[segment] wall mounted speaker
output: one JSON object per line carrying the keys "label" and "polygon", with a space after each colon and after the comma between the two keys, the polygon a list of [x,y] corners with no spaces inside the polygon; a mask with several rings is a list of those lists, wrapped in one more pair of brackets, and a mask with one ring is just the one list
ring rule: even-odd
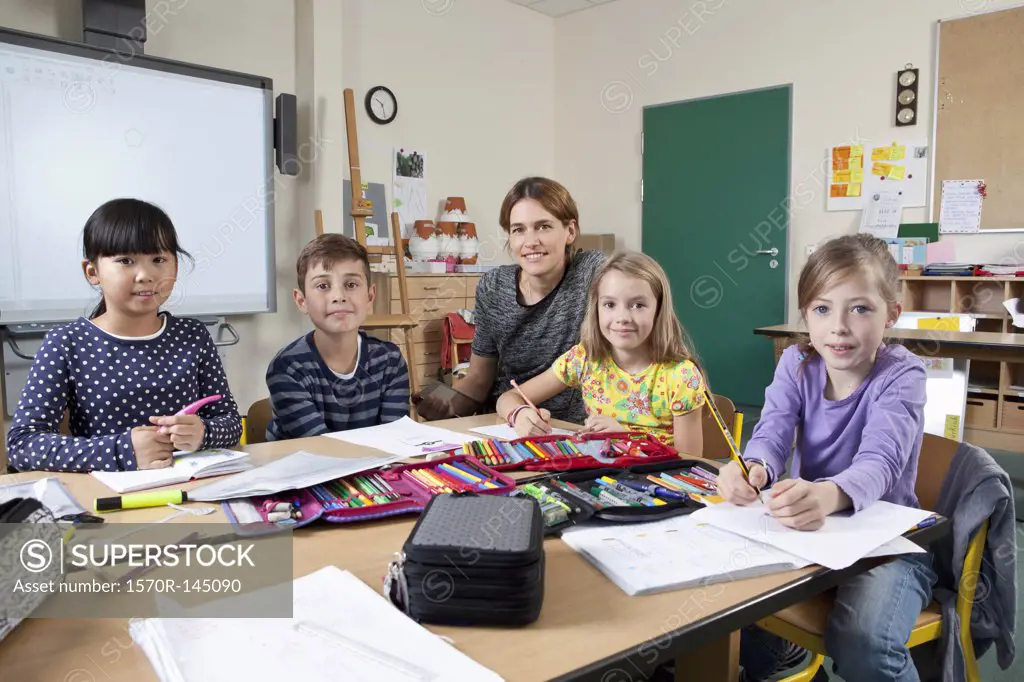
{"label": "wall mounted speaker", "polygon": [[275,101],[274,138],[276,165],[282,174],[294,176],[298,175],[300,166],[297,150],[297,98],[291,94],[281,93]]}
{"label": "wall mounted speaker", "polygon": [[147,37],[145,0],[82,0],[83,20],[83,43],[131,54],[143,54]]}
{"label": "wall mounted speaker", "polygon": [[895,119],[895,126],[900,127],[915,125],[918,119],[918,101],[919,69],[913,68],[911,64],[907,64],[905,68],[897,73]]}

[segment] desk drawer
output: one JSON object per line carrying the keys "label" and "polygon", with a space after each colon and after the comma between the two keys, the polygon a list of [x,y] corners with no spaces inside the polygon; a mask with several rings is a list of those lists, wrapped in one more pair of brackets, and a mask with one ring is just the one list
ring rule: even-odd
{"label": "desk drawer", "polygon": [[1002,421],[1001,428],[1007,430],[1020,431],[1024,432],[1024,400],[1016,400],[1004,398],[1002,413]]}
{"label": "desk drawer", "polygon": [[[410,301],[410,316],[421,323],[427,320],[441,320],[449,313],[453,313],[465,307],[466,301],[464,297],[447,302],[434,300]],[[392,299],[390,311],[393,314],[402,314],[401,301]]]}
{"label": "desk drawer", "polygon": [[[442,304],[455,298],[461,299],[465,298],[466,290],[463,278],[455,276],[449,277],[440,276],[432,277],[411,277],[407,277],[408,293],[410,301],[425,300],[432,300]],[[397,277],[392,277],[389,283],[390,297],[392,301],[400,301],[400,289]]]}
{"label": "desk drawer", "polygon": [[[440,344],[443,337],[443,319],[432,319],[421,321],[417,327],[411,330],[411,338],[414,343],[431,343]],[[398,345],[403,346],[405,341],[405,331],[398,329],[391,330],[390,340]]]}
{"label": "desk drawer", "polygon": [[413,357],[411,365],[427,365],[441,362],[441,342],[430,342],[426,343],[413,343]]}
{"label": "desk drawer", "polygon": [[986,398],[968,395],[966,402],[965,426],[972,428],[981,428],[990,429],[995,428],[996,424],[997,408],[997,400],[993,398]]}
{"label": "desk drawer", "polygon": [[419,387],[423,388],[430,382],[439,380],[440,362],[436,362],[417,365],[411,365],[411,371],[415,373],[416,381]]}

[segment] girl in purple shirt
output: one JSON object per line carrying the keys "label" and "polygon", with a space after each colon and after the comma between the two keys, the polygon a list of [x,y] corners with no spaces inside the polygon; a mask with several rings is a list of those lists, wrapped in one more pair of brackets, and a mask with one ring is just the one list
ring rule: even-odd
{"label": "girl in purple shirt", "polygon": [[[722,468],[718,481],[723,498],[738,505],[755,502],[757,489],[772,486],[766,507],[783,525],[811,532],[821,527],[827,514],[850,509],[855,513],[879,500],[916,507],[915,482],[923,433],[926,373],[922,360],[899,345],[883,346],[883,332],[900,317],[898,269],[884,242],[865,233],[831,240],[813,253],[802,271],[798,285],[798,303],[811,340],[785,350],[771,385],[766,389],[764,410],[743,455],[750,469],[750,486],[733,461]],[[842,678],[850,682],[883,679],[904,682],[920,679],[905,643],[920,612],[930,601],[935,578],[929,555],[906,555],[858,576],[838,588],[825,636],[826,647]],[[746,680],[764,680],[799,662],[805,651],[753,625],[742,632],[741,659]],[[793,449],[791,477],[779,481]]]}

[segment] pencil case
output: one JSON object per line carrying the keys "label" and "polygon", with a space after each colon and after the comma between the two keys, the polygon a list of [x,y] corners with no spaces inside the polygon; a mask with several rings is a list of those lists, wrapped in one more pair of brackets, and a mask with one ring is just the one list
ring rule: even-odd
{"label": "pencil case", "polygon": [[495,470],[562,471],[608,467],[622,468],[634,465],[678,460],[678,451],[644,432],[617,432],[571,436],[557,435],[535,436],[507,441],[501,441],[493,439],[474,441],[463,446],[462,452],[473,455]]}
{"label": "pencil case", "polygon": [[397,607],[418,622],[449,625],[483,625],[516,626],[532,623],[539,617],[544,595],[544,565],[543,530],[539,507],[535,500],[521,497],[482,496],[471,493],[437,495],[431,500],[403,545],[402,552],[389,564],[383,592]]}
{"label": "pencil case", "polygon": [[557,534],[570,527],[587,523],[638,523],[656,521],[691,513],[703,507],[698,496],[714,493],[712,480],[694,472],[695,467],[714,471],[714,466],[703,460],[677,458],[672,462],[660,462],[636,465],[623,469],[610,467],[585,471],[569,471],[553,477],[522,483],[515,494],[532,496],[540,505],[546,535]]}
{"label": "pencil case", "polygon": [[422,512],[435,494],[447,492],[477,492],[483,495],[507,495],[515,490],[515,481],[507,476],[494,471],[471,456],[454,455],[440,459],[403,465],[387,465],[374,470],[298,490],[287,491],[273,495],[225,501],[223,507],[236,532],[246,535],[256,535],[292,528],[303,527],[317,521],[344,523]]}

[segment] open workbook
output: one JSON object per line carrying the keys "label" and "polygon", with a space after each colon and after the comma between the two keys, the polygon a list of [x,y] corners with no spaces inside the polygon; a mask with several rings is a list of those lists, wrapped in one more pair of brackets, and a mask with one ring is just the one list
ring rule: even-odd
{"label": "open workbook", "polygon": [[164,468],[129,471],[93,471],[92,475],[118,493],[127,493],[165,486],[185,483],[191,480],[245,471],[253,467],[248,453],[224,449],[211,449],[188,453],[179,452],[174,455],[173,466]]}

